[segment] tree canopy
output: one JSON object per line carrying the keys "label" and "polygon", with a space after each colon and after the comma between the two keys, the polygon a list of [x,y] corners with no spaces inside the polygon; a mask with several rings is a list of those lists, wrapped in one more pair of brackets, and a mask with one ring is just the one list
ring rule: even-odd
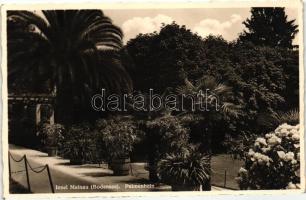
{"label": "tree canopy", "polygon": [[136,90],[148,91],[150,87],[161,94],[165,89],[169,87],[173,88],[184,83],[184,78],[191,76],[199,77],[198,73],[201,66],[205,59],[203,59],[204,53],[203,42],[200,37],[193,33],[184,26],[180,26],[175,23],[164,25],[158,34],[157,32],[150,34],[141,34],[128,42],[126,48],[134,64],[134,69],[131,73],[135,86]]}
{"label": "tree canopy", "polygon": [[251,42],[257,45],[264,45],[274,47],[293,48],[292,42],[295,36],[298,32],[298,27],[295,23],[295,20],[288,20],[288,17],[285,12],[285,8],[275,7],[267,7],[263,8],[251,8],[251,17],[245,20],[243,23],[246,27],[246,30],[240,35],[239,40],[243,42]]}
{"label": "tree canopy", "polygon": [[112,24],[112,20],[103,14],[102,10],[43,10],[41,14],[28,11],[8,11],[8,68],[9,92],[21,91],[32,92],[47,92],[56,87],[57,95],[57,102],[63,109],[63,113],[67,112],[69,106],[81,109],[85,106],[88,110],[90,98],[92,94],[103,87],[118,92],[126,90],[131,90],[132,86],[130,77],[121,62],[119,51],[122,47],[122,40],[123,34],[120,28]]}

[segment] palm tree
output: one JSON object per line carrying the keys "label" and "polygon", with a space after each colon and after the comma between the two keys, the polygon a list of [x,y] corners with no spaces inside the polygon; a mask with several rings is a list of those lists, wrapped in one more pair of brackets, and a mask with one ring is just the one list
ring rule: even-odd
{"label": "palm tree", "polygon": [[69,106],[75,107],[84,105],[84,101],[89,101],[92,94],[102,88],[106,88],[116,92],[121,92],[125,90],[130,91],[132,86],[130,78],[128,74],[120,60],[120,50],[122,46],[122,31],[117,26],[113,25],[111,19],[105,16],[101,10],[44,10],[39,12],[21,11],[8,11],[7,15],[8,33],[8,82],[10,92],[17,89],[25,90],[28,92],[38,92],[56,89],[57,93],[57,101],[59,108],[64,108],[65,114]]}
{"label": "palm tree", "polygon": [[[184,100],[182,103],[183,108],[184,106],[185,111],[180,114],[183,122],[197,122],[200,128],[205,134],[202,136],[209,136],[205,139],[211,139],[213,129],[218,129],[220,122],[225,121],[225,120],[229,121],[233,118],[239,118],[241,106],[235,105],[235,98],[231,88],[221,83],[217,82],[215,78],[211,76],[204,76],[193,83],[186,79],[185,80],[185,84],[177,88],[177,93],[181,95],[185,95],[188,101]],[[187,98],[191,96],[194,97],[193,101]],[[207,149],[211,149],[208,146]]]}
{"label": "palm tree", "polygon": [[[193,139],[195,144],[196,142],[199,146],[199,150],[201,153],[208,154],[209,160],[212,152],[212,148],[213,132],[217,131],[213,129],[219,129],[220,125],[222,126],[224,120],[230,120],[231,117],[237,118],[240,114],[240,107],[234,103],[234,97],[231,88],[221,83],[218,83],[214,77],[210,76],[204,76],[193,83],[186,79],[185,80],[185,84],[177,88],[178,94],[187,96],[189,95],[195,97],[194,102],[190,102],[186,106],[186,102],[184,100],[184,108],[186,111],[180,114],[184,123],[190,123],[189,126],[193,123],[197,124],[196,132],[199,131],[200,133],[200,138]],[[208,184],[201,185],[206,189],[210,190],[210,179]],[[199,108],[205,104],[205,110]]]}
{"label": "palm tree", "polygon": [[[204,76],[196,81],[195,84],[191,83],[186,77],[185,84],[177,88],[178,94],[187,96],[191,96],[195,97],[195,101],[186,105],[183,107],[188,109],[181,114],[195,114],[199,115],[203,117],[208,117],[213,115],[221,114],[227,116],[238,117],[240,113],[240,107],[231,102],[234,100],[233,94],[231,88],[221,83],[218,83],[214,77],[210,76]],[[205,111],[200,109],[200,105],[205,105]]]}
{"label": "palm tree", "polygon": [[258,116],[257,122],[259,127],[262,131],[263,132],[268,132],[273,131],[280,125],[284,123],[287,123],[291,125],[295,125],[300,123],[299,110],[296,108],[286,112],[278,111],[280,112],[269,113],[265,113]]}

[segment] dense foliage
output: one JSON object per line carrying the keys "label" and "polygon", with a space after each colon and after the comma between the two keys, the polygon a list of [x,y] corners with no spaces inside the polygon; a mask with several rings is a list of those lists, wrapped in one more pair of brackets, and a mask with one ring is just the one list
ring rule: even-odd
{"label": "dense foliage", "polygon": [[59,143],[63,140],[63,137],[65,129],[63,125],[59,124],[55,124],[43,123],[39,125],[37,135],[41,140],[41,144],[46,147],[58,147]]}
{"label": "dense foliage", "polygon": [[182,126],[182,125],[177,117],[170,115],[165,115],[165,116],[157,118],[153,120],[148,121],[146,125],[146,129],[147,149],[153,152],[147,152],[154,154],[154,158],[158,160],[166,155],[166,153],[179,151],[187,145],[189,140],[188,129]]}
{"label": "dense foliage", "polygon": [[[239,105],[239,117],[232,115],[226,115],[227,118],[217,117],[214,123],[213,119],[206,120],[205,126],[209,125],[209,131],[214,132],[212,136],[214,139],[214,147],[220,150],[220,145],[227,135],[231,137],[236,137],[243,135],[259,134],[267,131],[264,125],[260,123],[260,119],[264,116],[274,115],[276,112],[289,110],[298,107],[299,102],[298,99],[298,51],[279,47],[263,46],[256,43],[238,42],[229,43],[221,37],[210,36],[204,39],[193,33],[185,27],[174,23],[162,26],[159,33],[140,35],[128,42],[126,48],[134,64],[135,69],[131,72],[135,89],[147,92],[149,88],[154,88],[161,93],[166,90],[177,92],[175,87],[179,86],[183,92],[192,92],[192,85],[195,89],[199,79],[208,81],[210,77],[219,82],[222,82],[227,88],[231,88],[231,94],[227,93],[221,93],[221,98],[225,98],[230,103],[225,105]],[[231,106],[233,112],[238,110]],[[188,89],[189,90],[182,90],[182,86]],[[171,74],[166,72],[171,70]],[[207,111],[204,115],[209,115]]]}
{"label": "dense foliage", "polygon": [[262,45],[274,47],[292,48],[293,46],[292,42],[295,36],[298,32],[298,27],[295,23],[295,20],[288,20],[288,17],[285,12],[285,8],[277,7],[271,7],[267,8],[251,8],[251,17],[242,23],[248,28],[240,35],[239,39],[243,42],[251,42],[258,45]]}
{"label": "dense foliage", "polygon": [[170,87],[174,88],[178,85],[182,84],[185,77],[188,76],[192,76],[199,77],[198,72],[199,68],[205,60],[203,57],[204,55],[203,41],[200,37],[193,33],[184,26],[181,27],[174,23],[162,27],[159,33],[145,34],[141,34],[127,43],[126,48],[134,64],[134,70],[130,71],[136,90],[140,90],[146,92],[151,88],[158,93],[162,93],[166,88]]}
{"label": "dense foliage", "polygon": [[80,163],[78,164],[87,163],[91,163],[95,162],[96,163],[100,163],[101,161],[101,157],[98,153],[98,151],[96,142],[97,136],[93,134],[95,133],[91,125],[87,123],[82,123],[80,124],[76,124],[69,127],[65,132],[61,141],[60,142],[59,152],[61,156],[70,160],[71,163]]}
{"label": "dense foliage", "polygon": [[136,142],[138,141],[141,134],[136,125],[134,121],[128,116],[116,116],[106,119],[101,119],[97,121],[95,126],[98,136],[97,140],[102,140],[97,142],[101,145],[99,150],[100,154],[104,155],[105,158],[109,160],[112,159],[117,159],[128,158],[130,155]]}

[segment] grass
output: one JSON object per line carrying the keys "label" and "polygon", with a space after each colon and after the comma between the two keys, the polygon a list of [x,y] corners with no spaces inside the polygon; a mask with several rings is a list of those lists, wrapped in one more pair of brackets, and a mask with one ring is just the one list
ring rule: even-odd
{"label": "grass", "polygon": [[221,155],[216,155],[212,157],[211,161],[212,177],[211,184],[215,186],[224,187],[225,175],[225,170],[226,172],[226,180],[225,187],[231,189],[239,189],[238,185],[235,179],[237,177],[239,169],[244,165],[243,161],[235,159],[234,159],[229,155],[223,154],[219,154]]}

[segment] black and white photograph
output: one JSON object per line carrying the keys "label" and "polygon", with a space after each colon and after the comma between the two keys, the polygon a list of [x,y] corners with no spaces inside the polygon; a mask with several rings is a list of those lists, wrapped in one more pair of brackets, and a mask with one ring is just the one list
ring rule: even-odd
{"label": "black and white photograph", "polygon": [[3,148],[4,170],[7,175],[7,194],[99,193],[122,192],[220,192],[269,191],[281,190],[302,192],[305,187],[303,147],[304,143],[303,110],[303,76],[301,50],[303,52],[301,16],[302,9],[296,0],[293,4],[284,5],[276,2],[270,5],[259,4],[216,6],[159,6],[101,6],[94,7],[61,5],[4,7],[1,12],[5,14],[2,26],[5,33],[5,60],[2,64],[5,111],[2,132],[7,149]]}

